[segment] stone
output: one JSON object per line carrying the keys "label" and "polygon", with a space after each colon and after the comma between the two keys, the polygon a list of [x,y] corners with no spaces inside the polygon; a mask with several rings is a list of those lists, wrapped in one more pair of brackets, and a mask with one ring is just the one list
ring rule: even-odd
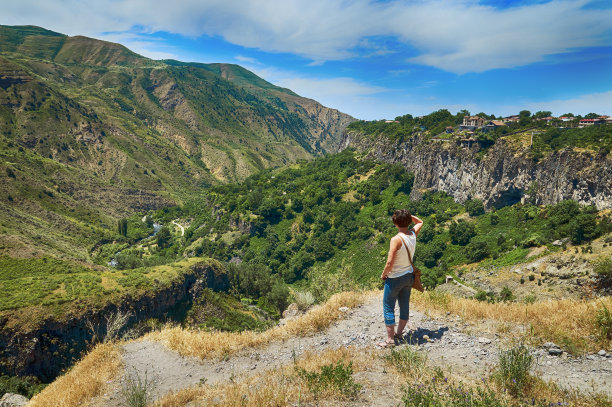
{"label": "stone", "polygon": [[549,354],[549,355],[556,356],[560,356],[563,352],[559,347],[555,348],[553,347],[548,350]]}
{"label": "stone", "polygon": [[543,344],[543,347],[547,349],[552,348],[559,348],[559,346],[552,342],[547,342]]}
{"label": "stone", "polygon": [[602,351],[601,349],[598,353],[599,356],[603,356],[605,357],[607,353],[606,351],[602,349]]}
{"label": "stone", "polygon": [[26,405],[29,401],[27,398],[21,395],[9,393],[6,393],[0,400],[0,407],[22,407]]}
{"label": "stone", "polygon": [[339,311],[345,313],[349,311],[349,308],[345,306],[341,307],[340,306]]}
{"label": "stone", "polygon": [[491,342],[491,340],[485,337],[479,337],[478,340],[479,343],[484,344],[490,344]]}
{"label": "stone", "polygon": [[557,246],[559,247],[563,245],[563,242],[560,240],[556,240],[553,242],[552,243],[553,246]]}
{"label": "stone", "polygon": [[298,305],[295,303],[293,303],[289,305],[285,311],[283,311],[282,316],[283,319],[289,319],[297,317],[300,313]]}
{"label": "stone", "polygon": [[430,337],[426,334],[424,336],[423,334],[423,339],[427,341],[429,341]]}

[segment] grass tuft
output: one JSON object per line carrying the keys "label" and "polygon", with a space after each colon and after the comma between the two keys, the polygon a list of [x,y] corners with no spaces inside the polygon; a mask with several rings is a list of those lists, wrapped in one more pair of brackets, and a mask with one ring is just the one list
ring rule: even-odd
{"label": "grass tuft", "polygon": [[334,364],[329,364],[321,366],[319,371],[308,371],[302,368],[298,368],[297,372],[299,377],[305,380],[309,389],[313,394],[316,399],[323,393],[334,395],[336,399],[353,399],[358,393],[362,386],[354,381],[353,376],[353,363],[349,362],[346,364],[341,360]]}
{"label": "grass tuft", "polygon": [[595,322],[595,327],[598,332],[600,340],[604,342],[612,340],[612,314],[605,304],[602,304],[601,307],[597,311]]}
{"label": "grass tuft", "polygon": [[426,354],[421,353],[411,346],[407,346],[397,349],[392,349],[390,353],[384,357],[386,361],[398,370],[402,374],[414,373],[422,369],[425,365],[427,359]]}
{"label": "grass tuft", "polygon": [[499,359],[499,369],[497,377],[502,387],[508,390],[511,395],[516,396],[521,396],[529,385],[531,377],[529,373],[534,361],[533,356],[530,354],[527,346],[521,344],[508,350],[500,352]]}
{"label": "grass tuft", "polygon": [[151,401],[151,386],[152,384],[148,377],[146,371],[143,378],[136,370],[133,374],[126,375],[125,379],[122,385],[121,394],[125,401],[127,407],[146,407]]}

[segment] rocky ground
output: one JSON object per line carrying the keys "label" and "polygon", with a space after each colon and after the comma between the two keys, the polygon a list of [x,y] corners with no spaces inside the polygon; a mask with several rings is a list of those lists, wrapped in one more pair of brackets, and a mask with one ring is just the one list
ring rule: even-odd
{"label": "rocky ground", "polygon": [[[368,298],[364,304],[354,309],[345,310],[345,317],[324,331],[311,336],[294,338],[256,349],[246,349],[238,354],[221,359],[205,360],[182,356],[158,343],[142,340],[128,343],[124,347],[125,374],[145,376],[152,383],[153,395],[156,399],[169,392],[203,383],[214,384],[287,364],[307,350],[317,352],[340,347],[355,347],[383,353],[389,350],[378,350],[376,344],[383,339],[384,328],[381,315],[381,293]],[[484,329],[462,322],[458,316],[450,315],[440,318],[431,318],[425,315],[422,310],[412,309],[410,315],[410,325],[413,329],[406,333],[404,346],[415,345],[427,354],[430,363],[467,380],[477,380],[488,374],[497,363],[499,350],[507,346],[497,335],[489,333]],[[577,358],[572,357],[553,344],[547,344],[547,348],[534,349],[533,353],[538,358],[535,370],[544,380],[551,380],[565,388],[575,388],[583,392],[603,392],[612,396],[612,354],[604,352]],[[365,398],[371,397],[371,405],[393,405],[400,401],[399,394],[382,394],[387,374],[382,366],[368,373]],[[123,400],[120,389],[123,377],[110,384],[109,390],[97,404],[107,406],[120,406]]]}

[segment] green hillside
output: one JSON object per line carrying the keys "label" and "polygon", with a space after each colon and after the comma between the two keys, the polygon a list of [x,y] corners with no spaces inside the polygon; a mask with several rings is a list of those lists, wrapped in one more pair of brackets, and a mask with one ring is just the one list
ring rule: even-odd
{"label": "green hillside", "polygon": [[[338,289],[337,283],[369,287],[377,284],[387,256],[389,240],[397,232],[389,217],[396,208],[407,208],[425,221],[414,263],[423,270],[423,283],[430,288],[444,282],[445,277],[472,263],[501,267],[524,262],[532,248],[545,246],[544,254],[562,250],[551,243],[562,238],[568,244],[581,245],[610,232],[612,228],[608,215],[599,212],[592,206],[582,206],[571,200],[548,206],[518,204],[487,212],[480,200],[468,200],[463,206],[442,192],[428,192],[418,202],[409,199],[414,177],[400,166],[359,159],[351,150],[346,151],[280,170],[263,171],[248,178],[244,182],[212,187],[205,193],[179,206],[154,212],[153,219],[169,226],[165,236],[147,244],[110,244],[99,249],[97,261],[102,265],[114,257],[118,260],[117,268],[129,270],[159,261],[171,262],[184,257],[205,256],[230,263],[230,269],[236,272],[235,290],[254,299],[270,295],[270,289],[277,284],[279,292],[284,283],[311,290],[319,299]],[[173,226],[172,221],[187,225],[184,236]],[[140,220],[135,217],[130,221],[136,226]]]}
{"label": "green hillside", "polygon": [[227,181],[240,180],[261,169],[283,165],[335,150],[342,131],[353,119],[349,116],[277,87],[236,65],[183,63],[176,61],[154,61],[136,54],[121,45],[79,36],[70,37],[34,26],[0,26],[0,175],[3,179],[0,188],[0,253],[20,257],[38,256],[44,253],[90,262],[89,249],[115,232],[117,219],[138,211],[153,209],[179,202],[204,187]]}

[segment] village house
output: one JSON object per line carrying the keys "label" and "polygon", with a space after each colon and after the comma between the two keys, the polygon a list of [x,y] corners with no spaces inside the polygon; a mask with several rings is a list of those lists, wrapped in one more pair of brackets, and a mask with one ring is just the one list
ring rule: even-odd
{"label": "village house", "polygon": [[503,121],[499,120],[491,120],[483,127],[483,131],[491,131],[496,129],[497,128],[501,127],[505,127],[506,125]]}
{"label": "village house", "polygon": [[482,128],[486,123],[486,119],[479,117],[481,116],[464,116],[462,124],[460,127],[460,130],[474,130],[478,128]]}
{"label": "village house", "polygon": [[517,115],[512,115],[514,116],[509,116],[502,119],[502,120],[504,123],[515,122],[519,122],[520,117]]}
{"label": "village house", "polygon": [[559,121],[560,120],[563,122],[568,122],[573,120],[574,118],[575,117],[566,116],[563,116],[559,117]]}
{"label": "village house", "polygon": [[597,118],[598,119],[582,119],[579,121],[579,125],[582,126],[588,126],[599,125],[604,123],[601,119]]}

